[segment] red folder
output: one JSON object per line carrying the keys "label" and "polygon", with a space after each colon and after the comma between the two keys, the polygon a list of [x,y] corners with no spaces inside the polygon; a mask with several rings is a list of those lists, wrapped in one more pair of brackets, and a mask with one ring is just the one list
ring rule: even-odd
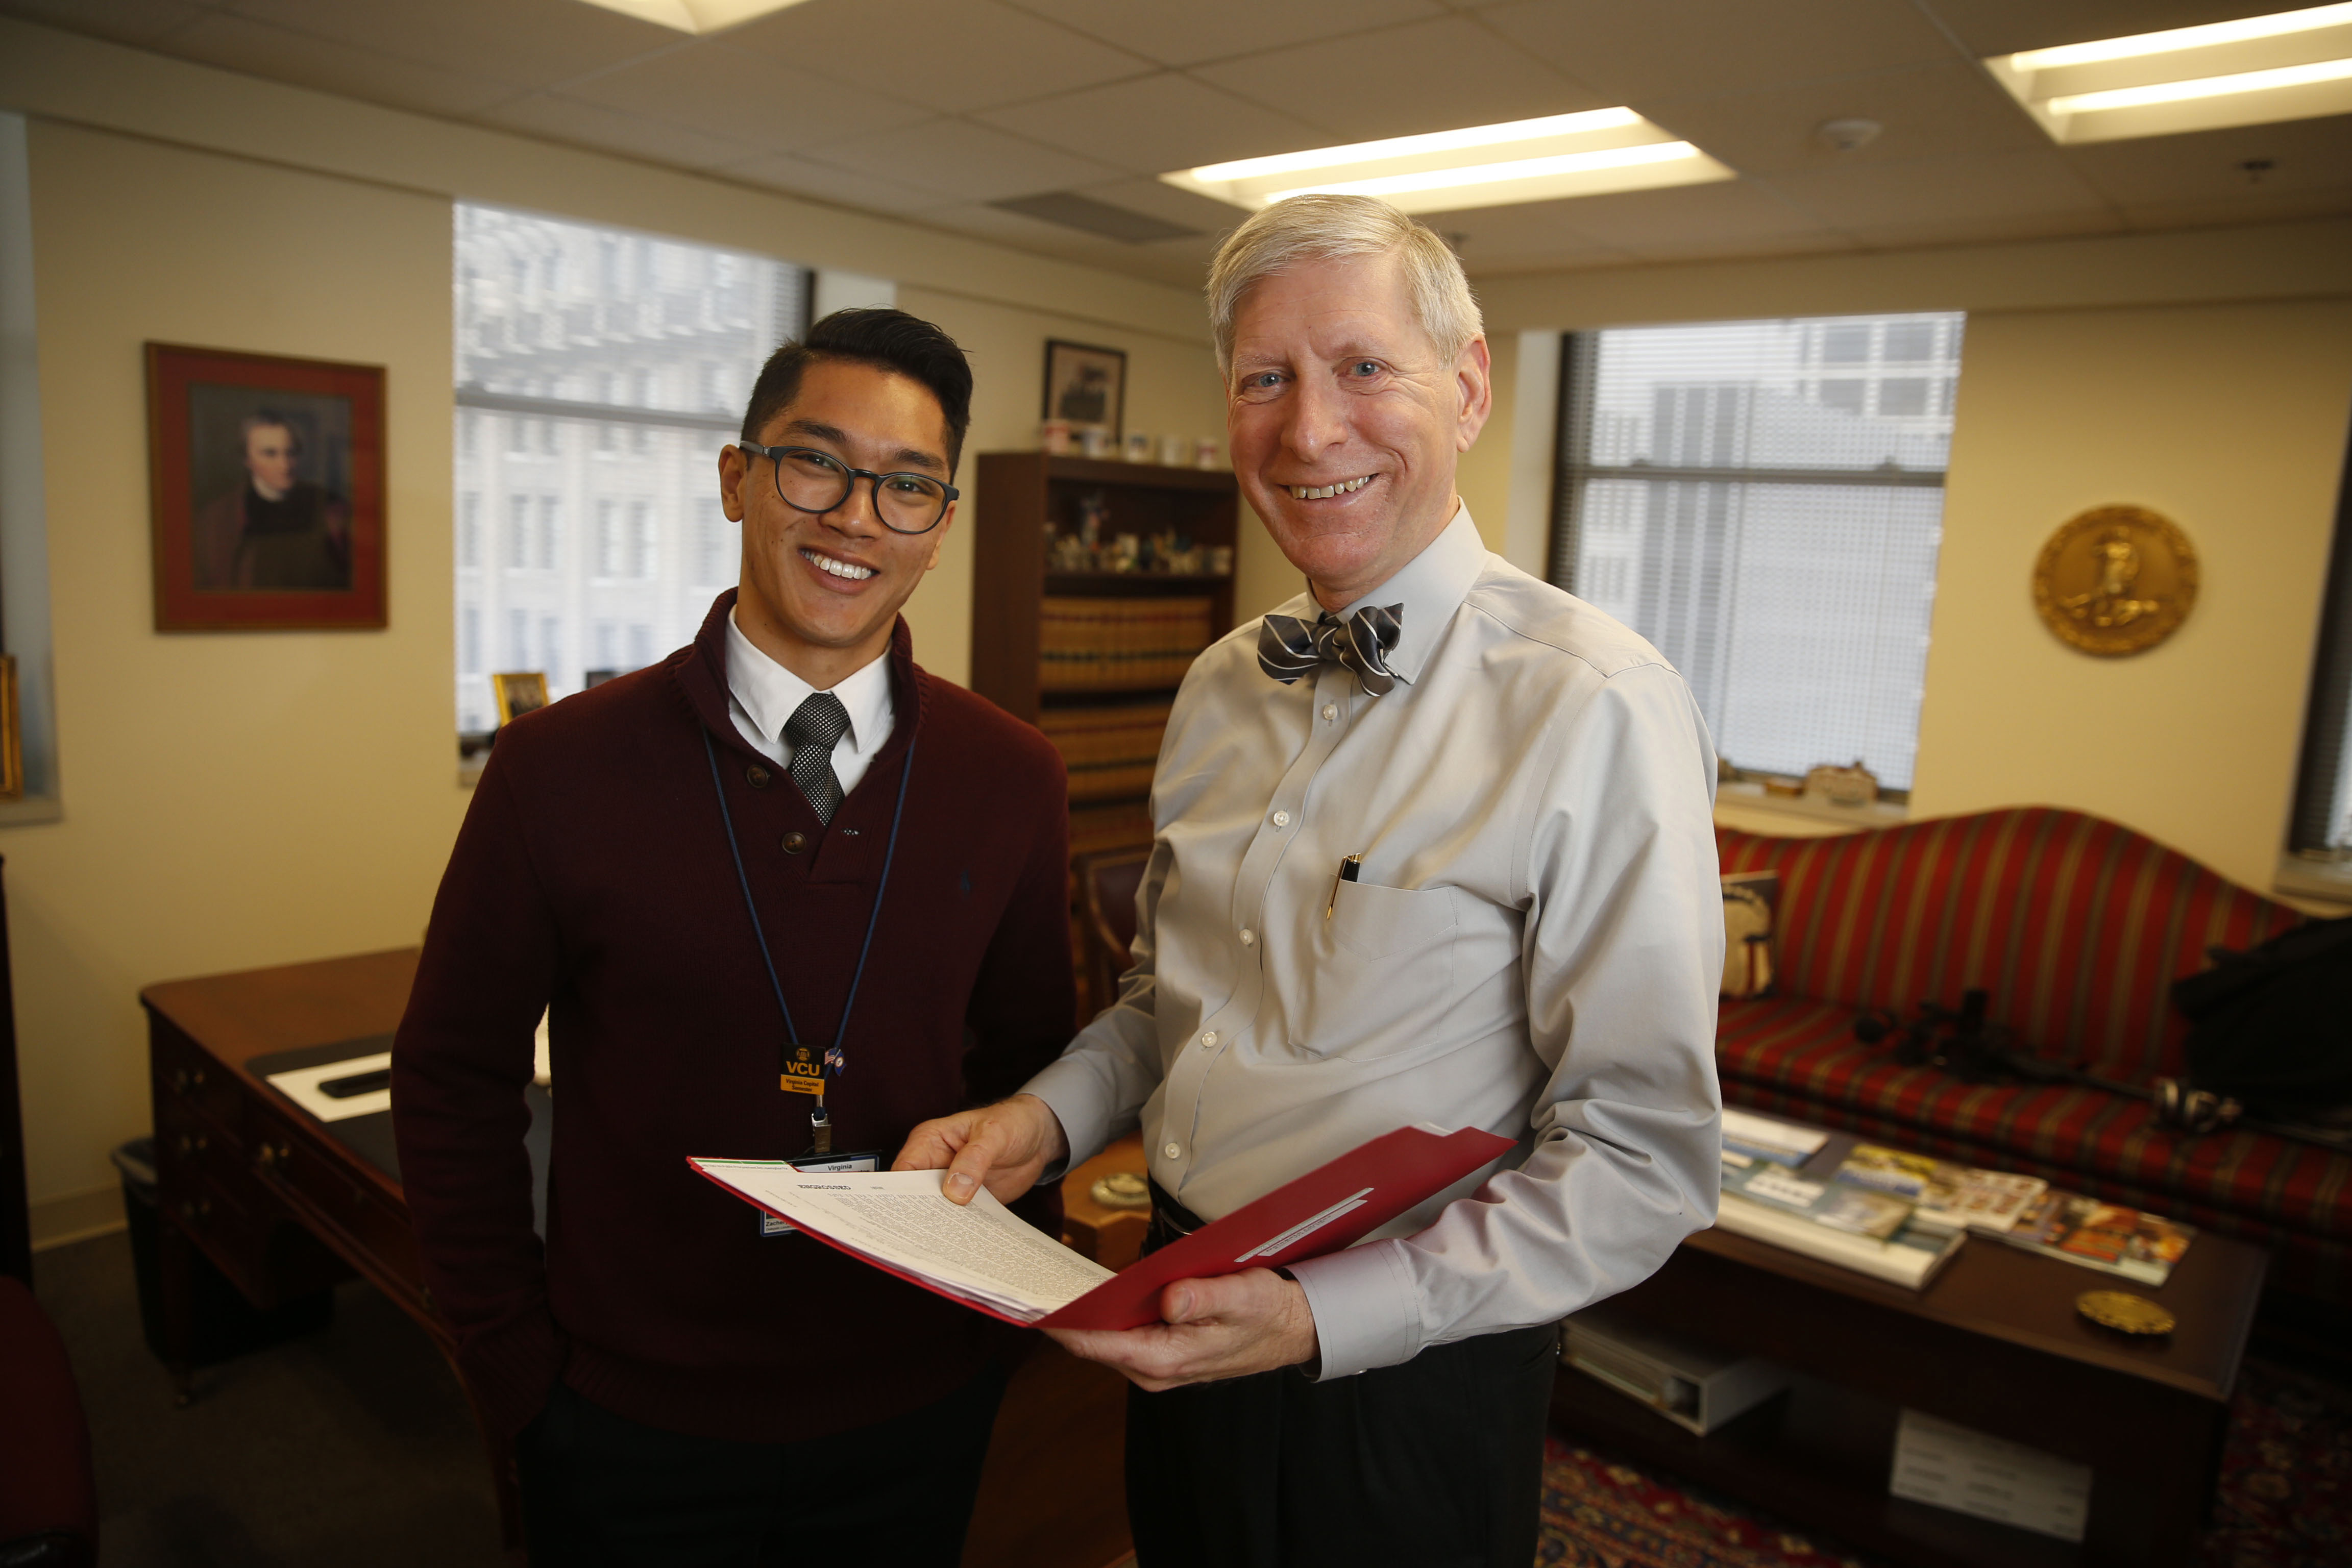
{"label": "red folder", "polygon": [[1039,1321],[1038,1327],[1121,1331],[1160,1321],[1160,1292],[1175,1280],[1220,1277],[1254,1268],[1272,1268],[1338,1251],[1512,1150],[1513,1141],[1475,1128],[1444,1134],[1407,1126],[1379,1137],[1157,1251]]}

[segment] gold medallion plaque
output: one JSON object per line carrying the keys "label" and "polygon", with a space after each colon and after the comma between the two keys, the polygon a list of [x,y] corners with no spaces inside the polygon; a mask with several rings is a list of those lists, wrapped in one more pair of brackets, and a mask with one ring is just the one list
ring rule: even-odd
{"label": "gold medallion plaque", "polygon": [[2076,1300],[2077,1310],[2091,1321],[2126,1334],[2148,1338],[2168,1334],[2178,1325],[2173,1315],[2147,1299],[2124,1292],[2104,1291],[2086,1292]]}
{"label": "gold medallion plaque", "polygon": [[2199,564],[2193,547],[2177,525],[2155,512],[2131,506],[2093,508],[2063,524],[2043,545],[2032,582],[2037,610],[2053,633],[2071,645],[2095,656],[2118,657],[2139,653],[2165,640],[2179,627],[2192,607],[2199,586]]}

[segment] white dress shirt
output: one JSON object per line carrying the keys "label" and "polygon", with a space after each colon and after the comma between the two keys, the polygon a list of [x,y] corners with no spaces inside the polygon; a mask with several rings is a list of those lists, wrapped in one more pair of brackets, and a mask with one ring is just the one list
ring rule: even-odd
{"label": "white dress shirt", "polygon": [[[1553,1321],[1646,1278],[1686,1234],[1712,1224],[1719,1180],[1719,1097],[1712,1053],[1724,936],[1711,814],[1716,763],[1705,722],[1683,679],[1649,644],[1601,612],[1486,552],[1465,509],[1435,542],[1361,604],[1403,605],[1392,691],[1375,698],[1336,664],[1285,686],[1258,668],[1255,621],[1220,640],[1195,662],[1176,700],[1152,786],[1156,842],[1139,892],[1135,959],[1117,1001],[1027,1086],[1060,1117],[1076,1163],[1139,1121],[1158,1184],[1204,1220],[1216,1218],[1374,1137],[1408,1123],[1478,1127],[1515,1139],[1517,1150],[1343,1252],[1292,1266],[1316,1318],[1323,1377],[1405,1362],[1427,1346]],[[1320,607],[1305,595],[1280,608],[1312,622]],[[1359,881],[1336,880],[1343,857],[1363,856]]]}
{"label": "white dress shirt", "polygon": [[[782,738],[783,728],[800,706],[816,689],[758,648],[740,630],[731,610],[727,624],[727,683],[730,695],[730,716],[738,731],[758,752],[788,769],[791,750]],[[845,797],[853,791],[894,729],[895,712],[887,651],[830,689],[846,709],[851,727],[833,749],[832,764]]]}

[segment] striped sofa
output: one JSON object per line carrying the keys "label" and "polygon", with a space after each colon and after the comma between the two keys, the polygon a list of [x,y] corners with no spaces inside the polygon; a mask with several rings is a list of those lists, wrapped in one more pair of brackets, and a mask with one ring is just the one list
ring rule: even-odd
{"label": "striped sofa", "polygon": [[2300,921],[2298,912],[2230,883],[2189,859],[2117,825],[2064,810],[2021,807],[1826,838],[1781,838],[1718,828],[1723,870],[1779,872],[1778,983],[1769,997],[1722,1004],[1717,1059],[1727,1102],[1813,1121],[1967,1163],[2030,1173],[2063,1186],[2241,1237],[2273,1251],[2273,1286],[2337,1302],[2352,1301],[2352,1156],[2251,1131],[2188,1135],[2155,1124],[2148,1100],[2088,1088],[2005,1082],[1969,1084],[1937,1068],[1899,1066],[1888,1046],[1860,1043],[1851,1028],[1860,1008],[1874,1005],[1910,1017],[1922,999],[1956,1006],[1969,986],[1990,992],[1990,1015],[2044,1059],[2078,1063],[2098,1078],[2137,1085],[2183,1072],[2186,1026],[2168,1003],[2171,980],[2205,967],[2208,946],[2247,947]]}

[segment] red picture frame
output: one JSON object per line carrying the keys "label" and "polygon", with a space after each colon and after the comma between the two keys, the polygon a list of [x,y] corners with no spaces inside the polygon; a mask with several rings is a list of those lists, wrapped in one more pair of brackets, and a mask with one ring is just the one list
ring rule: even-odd
{"label": "red picture frame", "polygon": [[146,344],[155,629],[161,631],[379,629],[387,626],[383,367],[150,342]]}

